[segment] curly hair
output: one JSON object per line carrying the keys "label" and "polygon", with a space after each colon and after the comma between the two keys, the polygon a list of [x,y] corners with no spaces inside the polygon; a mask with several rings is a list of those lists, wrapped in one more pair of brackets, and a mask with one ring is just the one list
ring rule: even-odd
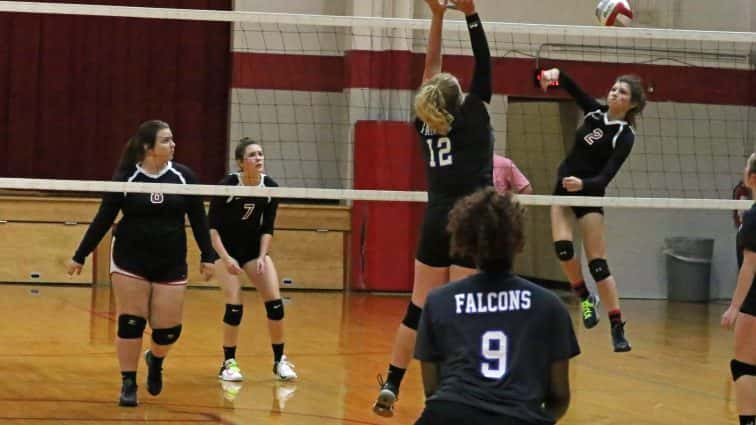
{"label": "curly hair", "polygon": [[480,190],[457,201],[449,215],[447,230],[451,234],[450,252],[452,256],[473,258],[478,269],[485,271],[510,271],[516,254],[520,252],[524,245],[523,218],[523,210],[510,193],[500,194],[492,187]]}

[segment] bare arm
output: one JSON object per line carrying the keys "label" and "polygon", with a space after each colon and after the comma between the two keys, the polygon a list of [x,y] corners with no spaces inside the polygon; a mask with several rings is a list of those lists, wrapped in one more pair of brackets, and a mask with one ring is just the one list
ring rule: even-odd
{"label": "bare arm", "polygon": [[427,398],[431,396],[438,390],[440,379],[440,375],[439,364],[436,362],[421,361],[421,371],[424,388],[424,392],[426,397]]}
{"label": "bare arm", "polygon": [[740,268],[737,279],[737,285],[735,290],[729,307],[722,316],[721,325],[726,328],[730,329],[734,326],[737,316],[746,297],[751,288],[753,280],[756,275],[756,253],[745,248],[743,251],[743,263]]}
{"label": "bare arm", "polygon": [[431,25],[429,32],[423,77],[423,83],[437,74],[441,72],[442,66],[442,58],[441,54],[443,22],[444,15],[446,11],[446,6],[438,2],[438,0],[425,0],[432,12]]}
{"label": "bare arm", "polygon": [[547,397],[544,403],[544,410],[556,420],[557,420],[565,414],[568,408],[570,400],[569,375],[569,359],[554,361],[551,365],[549,387]]}

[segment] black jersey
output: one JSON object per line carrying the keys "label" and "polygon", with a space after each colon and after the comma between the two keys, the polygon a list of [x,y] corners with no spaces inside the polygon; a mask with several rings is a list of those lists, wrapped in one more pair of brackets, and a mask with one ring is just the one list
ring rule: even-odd
{"label": "black jersey", "polygon": [[511,273],[480,273],[431,291],[424,308],[417,336],[415,356],[418,360],[440,363],[440,384],[438,390],[429,399],[467,404],[481,410],[520,419],[535,424],[553,424],[554,420],[545,413],[541,406],[548,393],[551,363],[577,356],[580,351],[568,312],[561,301],[553,293]]}
{"label": "black jersey", "polygon": [[[741,268],[744,260],[744,249],[756,253],[756,203],[751,208],[744,213],[742,218],[742,222],[736,238],[738,267]],[[756,277],[754,277],[749,291],[743,303],[743,307],[741,311],[752,315],[756,315],[756,286]]]}
{"label": "black jersey", "polygon": [[583,124],[577,129],[574,146],[571,151],[559,167],[558,178],[573,176],[583,179],[583,192],[590,195],[603,195],[608,184],[616,174],[632,150],[635,137],[634,130],[628,122],[619,120],[609,120],[607,113],[608,107],[600,104],[593,98],[584,92],[564,72],[560,72],[559,82],[576,100],[579,106],[585,113]]}
{"label": "black jersey", "polygon": [[492,98],[490,52],[480,19],[476,14],[466,17],[475,60],[475,68],[469,92],[460,106],[450,112],[454,117],[449,134],[442,136],[436,134],[420,120],[416,119],[415,126],[420,135],[420,143],[426,165],[429,201],[455,199],[473,192],[479,188],[492,185],[492,160],[494,139],[490,122],[490,117],[485,105]]}
{"label": "black jersey", "polygon": [[[231,252],[245,251],[246,246],[257,250],[261,234],[273,234],[278,204],[278,199],[267,197],[233,197],[214,197],[211,202],[209,214],[210,228],[217,230],[225,247]],[[239,173],[233,173],[228,175],[221,180],[219,184],[224,185],[232,185],[243,186]],[[259,187],[275,187],[279,186],[270,176],[263,175]]]}
{"label": "black jersey", "polygon": [[[120,210],[123,216],[114,233],[119,252],[124,253],[120,258],[132,258],[136,261],[148,260],[154,263],[170,265],[185,263],[187,250],[186,244],[185,215],[188,216],[197,243],[201,251],[202,261],[211,263],[217,259],[217,255],[211,246],[206,215],[201,198],[196,196],[177,195],[158,193],[111,193],[104,194],[99,209],[83,238],[73,258],[77,262],[83,264],[85,257],[91,253],[105,234],[111,228]],[[119,171],[113,180],[129,182],[158,183],[196,184],[198,180],[193,172],[187,166],[170,161],[159,174],[150,174],[137,165],[127,170]],[[118,264],[128,268],[130,264]]]}

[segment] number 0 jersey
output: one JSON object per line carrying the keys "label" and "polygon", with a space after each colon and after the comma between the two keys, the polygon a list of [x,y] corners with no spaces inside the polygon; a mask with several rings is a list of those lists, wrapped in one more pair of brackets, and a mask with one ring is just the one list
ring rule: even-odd
{"label": "number 0 jersey", "polygon": [[[209,216],[210,228],[217,230],[226,249],[231,253],[242,253],[257,250],[262,233],[273,235],[278,203],[278,199],[266,197],[233,197],[214,197],[210,205]],[[239,173],[232,173],[222,179],[219,184],[224,185],[243,186]],[[278,185],[270,176],[263,175],[259,187],[277,187]]]}
{"label": "number 0 jersey", "polygon": [[496,414],[513,417],[535,424],[553,424],[554,420],[543,411],[541,405],[548,394],[551,363],[577,356],[580,351],[569,314],[560,299],[549,291],[510,273],[480,273],[431,291],[423,311],[417,335],[415,359],[440,364],[440,384],[438,390],[428,399],[461,403]]}

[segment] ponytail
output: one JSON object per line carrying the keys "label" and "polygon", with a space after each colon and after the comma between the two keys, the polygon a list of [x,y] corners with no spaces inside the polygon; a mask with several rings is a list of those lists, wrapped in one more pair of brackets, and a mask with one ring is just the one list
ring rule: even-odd
{"label": "ponytail", "polygon": [[446,73],[440,73],[425,82],[421,87],[415,99],[415,111],[418,118],[422,121],[435,133],[441,135],[446,135],[450,132],[454,117],[450,111],[456,110],[461,102],[461,91],[458,83],[456,79],[453,75]]}
{"label": "ponytail", "polygon": [[143,160],[145,156],[146,150],[150,149],[154,147],[158,131],[171,127],[166,122],[157,120],[150,120],[141,124],[137,130],[136,134],[129,139],[124,148],[118,165],[117,172],[123,172],[132,169],[135,165]]}

